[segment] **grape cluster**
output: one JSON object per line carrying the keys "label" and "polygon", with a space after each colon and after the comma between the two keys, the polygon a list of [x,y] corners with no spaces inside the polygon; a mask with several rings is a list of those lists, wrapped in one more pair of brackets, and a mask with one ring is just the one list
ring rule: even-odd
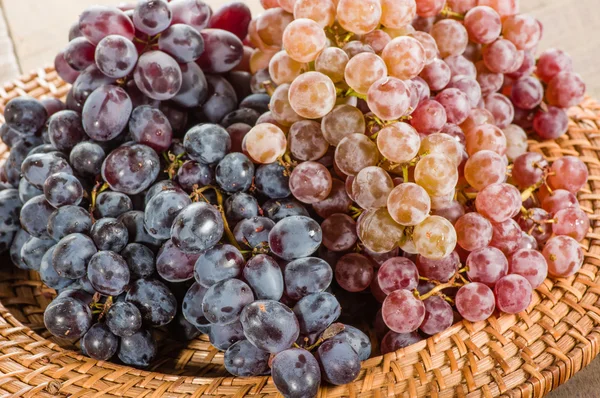
{"label": "grape cluster", "polygon": [[[261,0],[266,12],[253,20],[245,4],[233,2],[214,12],[202,0],[144,0],[133,6],[88,8],[70,31],[70,42],[54,61],[60,77],[73,84],[65,101],[19,97],[8,102],[0,137],[12,150],[0,173],[0,252],[8,251],[16,267],[38,271],[43,282],[59,293],[43,314],[46,327],[55,336],[79,341],[82,353],[99,360],[117,359],[128,365],[147,367],[158,353],[157,329],[169,330],[168,338],[188,340],[207,333],[213,346],[224,352],[225,368],[235,376],[271,375],[284,397],[314,397],[322,380],[338,386],[355,380],[369,355],[391,352],[441,332],[458,320],[483,321],[497,311],[514,314],[524,311],[547,276],[567,279],[583,265],[582,242],[591,224],[575,195],[587,183],[588,169],[579,158],[567,156],[550,163],[540,154],[527,151],[528,133],[552,140],[567,133],[567,108],[581,102],[585,89],[567,54],[549,49],[536,62],[534,52],[543,32],[536,18],[518,13],[514,0]],[[375,344],[359,327],[372,326]]]}

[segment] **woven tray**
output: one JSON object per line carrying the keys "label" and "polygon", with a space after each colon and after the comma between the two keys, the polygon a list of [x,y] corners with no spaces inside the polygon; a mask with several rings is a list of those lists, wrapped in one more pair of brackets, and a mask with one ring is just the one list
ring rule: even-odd
{"label": "woven tray", "polygon": [[[600,295],[600,248],[590,244],[600,236],[595,228],[583,243],[586,255],[584,267],[574,276],[563,280],[548,280],[535,292],[532,304],[524,314],[496,316],[480,323],[460,322],[441,334],[396,352],[363,361],[360,377],[350,385],[338,387],[322,386],[320,397],[507,397],[540,397],[565,382],[592,360],[600,349],[600,308],[596,306]],[[269,377],[233,378],[224,371],[222,354],[210,345],[205,335],[186,345],[164,347],[157,361],[149,371],[93,360],[61,346],[49,336],[43,325],[43,311],[55,293],[42,284],[37,273],[17,270],[7,258],[1,258],[0,289],[0,395],[15,397],[237,397],[281,397]],[[582,105],[571,110],[571,127],[568,135],[555,142],[530,142],[530,150],[541,152],[550,160],[566,155],[580,156],[589,168],[590,181],[578,196],[582,207],[589,215],[594,228],[600,215],[600,104],[587,98]],[[60,80],[51,67],[25,76],[0,88],[0,119],[6,101],[20,95],[63,97],[70,87]],[[0,154],[6,155],[7,148],[0,142]]]}

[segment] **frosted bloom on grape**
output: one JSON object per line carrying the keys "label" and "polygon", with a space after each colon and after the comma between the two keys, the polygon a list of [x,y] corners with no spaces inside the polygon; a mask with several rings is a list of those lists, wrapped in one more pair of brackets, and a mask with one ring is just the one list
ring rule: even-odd
{"label": "frosted bloom on grape", "polygon": [[467,275],[472,282],[478,282],[483,283],[491,287],[501,278],[507,275],[508,271],[508,261],[506,257],[499,249],[492,247],[484,247],[484,248],[476,250],[470,253],[465,264],[468,268]]}
{"label": "frosted bloom on grape", "polygon": [[406,114],[411,105],[410,96],[410,91],[406,85],[402,80],[392,77],[385,77],[372,84],[368,91],[367,98],[367,103],[372,112],[382,120],[395,120],[400,118]]}
{"label": "frosted bloom on grape", "polygon": [[461,22],[451,19],[442,19],[434,24],[430,32],[430,34],[435,40],[442,58],[462,54],[466,49],[469,39],[467,31]]}
{"label": "frosted bloom on grape", "polygon": [[490,150],[502,155],[506,154],[507,147],[507,142],[506,137],[503,132],[499,127],[489,124],[484,124],[474,128],[466,136],[467,141],[466,144],[466,150],[469,155],[473,155],[478,152],[484,150]]}
{"label": "frosted bloom on grape", "polygon": [[493,237],[490,245],[499,249],[507,256],[513,253],[519,249],[522,239],[522,230],[518,223],[513,218],[501,223],[493,223]]}
{"label": "frosted bloom on grape", "polygon": [[425,32],[419,31],[414,32],[407,35],[407,36],[411,37],[419,41],[422,45],[425,51],[426,59],[426,63],[428,64],[436,59],[438,55],[439,51],[435,39],[429,34]]}
{"label": "frosted bloom on grape", "polygon": [[463,159],[463,150],[459,142],[449,135],[441,133],[435,133],[425,137],[421,142],[421,146],[419,150],[419,155],[434,154],[442,154],[451,160],[457,168],[461,163]]}
{"label": "frosted bloom on grape", "polygon": [[503,129],[503,131],[507,141],[507,146],[506,155],[510,161],[514,161],[518,157],[523,154],[527,152],[528,146],[527,139],[527,135],[523,129],[515,124],[511,124]]}
{"label": "frosted bloom on grape", "polygon": [[272,96],[270,101],[269,108],[273,119],[282,125],[286,126],[290,126],[294,123],[303,119],[295,112],[290,103],[289,98],[290,84],[283,84],[278,86]]}
{"label": "frosted bloom on grape", "polygon": [[458,270],[461,261],[457,252],[453,251],[450,255],[443,258],[435,260],[429,259],[419,255],[416,263],[420,276],[438,281],[444,283],[448,282],[455,274]]}
{"label": "frosted bloom on grape", "polygon": [[575,194],[586,185],[588,178],[588,169],[584,162],[579,158],[572,156],[566,156],[555,160],[550,169],[551,173],[547,180],[552,189],[563,189]]}
{"label": "frosted bloom on grape", "polygon": [[376,210],[366,211],[363,217],[358,219],[357,226],[357,231],[360,239],[364,246],[373,252],[378,253],[385,253],[395,249],[403,238],[404,232],[404,227],[396,223],[392,218],[386,208],[381,208]]}
{"label": "frosted bloom on grape", "polygon": [[419,41],[411,37],[406,36],[402,36],[396,38],[389,42],[382,52],[382,57],[386,64],[390,75],[402,80],[408,80],[417,77],[424,67],[426,62],[426,54],[425,49]]}
{"label": "frosted bloom on grape", "polygon": [[546,98],[549,104],[562,108],[566,108],[577,105],[583,100],[586,89],[585,83],[579,74],[568,72],[561,72],[554,76],[548,84],[546,91]]}
{"label": "frosted bloom on grape", "polygon": [[450,82],[452,73],[448,65],[442,60],[436,58],[427,64],[421,72],[419,76],[426,81],[432,91],[438,91],[444,89]]}
{"label": "frosted bloom on grape", "polygon": [[457,238],[456,232],[452,224],[444,218],[437,216],[431,216],[413,229],[413,241],[419,254],[429,259],[440,259],[449,255],[456,248]]}
{"label": "frosted bloom on grape", "polygon": [[311,19],[301,18],[293,21],[285,28],[282,39],[283,47],[290,57],[298,62],[311,62],[315,60],[319,54],[327,46],[327,38],[324,31],[321,26]]}
{"label": "frosted bloom on grape", "polygon": [[377,137],[377,146],[382,155],[391,162],[400,163],[407,163],[414,159],[417,155],[421,144],[421,140],[419,135],[413,127],[403,122],[397,122],[387,126],[380,130]]}
{"label": "frosted bloom on grape", "polygon": [[540,138],[547,140],[557,139],[567,133],[569,126],[569,118],[565,109],[553,106],[548,106],[546,111],[542,110],[537,111],[533,119],[533,128]]}
{"label": "frosted bloom on grape", "polygon": [[291,174],[289,180],[289,187],[294,197],[304,203],[316,203],[327,198],[332,189],[332,178],[330,173],[325,166],[316,162],[303,162],[294,169]]}
{"label": "frosted bloom on grape", "polygon": [[425,134],[430,134],[439,132],[443,128],[447,121],[447,117],[445,109],[440,103],[432,99],[424,99],[412,113],[411,125],[420,133]]}
{"label": "frosted bloom on grape", "polygon": [[427,218],[431,209],[431,200],[427,192],[419,185],[412,183],[403,183],[394,188],[389,195],[387,199],[387,208],[391,216],[398,224],[406,226],[414,226],[419,224]]}
{"label": "frosted bloom on grape", "polygon": [[513,85],[510,97],[514,105],[522,109],[526,109],[528,110],[533,109],[541,103],[543,99],[544,90],[541,83],[537,78],[530,76],[519,79]]}
{"label": "frosted bloom on grape", "polygon": [[489,70],[495,73],[508,73],[512,72],[517,61],[518,51],[513,43],[504,39],[499,39],[494,42],[484,47],[482,53],[485,64]]}
{"label": "frosted bloom on grape", "polygon": [[511,314],[516,314],[527,309],[532,300],[532,287],[528,280],[520,275],[514,274],[512,275],[508,275],[500,279],[496,284],[494,288],[494,292],[496,297],[496,301],[497,307],[500,311]]}
{"label": "frosted bloom on grape", "polygon": [[495,121],[495,125],[501,129],[506,127],[514,121],[515,111],[513,104],[507,97],[499,93],[494,93],[484,98],[485,107],[493,116]]}
{"label": "frosted bloom on grape", "polygon": [[470,39],[475,42],[481,44],[488,44],[496,40],[499,36],[502,29],[502,25],[500,17],[494,9],[486,6],[477,6],[468,11],[466,15],[465,14],[464,25],[468,32]]}
{"label": "frosted bloom on grape", "polygon": [[469,115],[471,108],[470,100],[467,94],[456,88],[446,88],[435,96],[435,100],[443,106],[446,112],[448,123],[459,124],[463,123]]}
{"label": "frosted bloom on grape", "polygon": [[382,14],[382,9],[380,0],[339,0],[337,7],[337,18],[340,25],[347,31],[357,34],[366,34],[376,29],[380,22]]}
{"label": "frosted bloom on grape", "polygon": [[470,212],[459,218],[455,225],[455,229],[457,233],[457,243],[464,249],[468,251],[472,251],[484,248],[490,244],[493,236],[493,228],[491,222],[476,212]]}
{"label": "frosted bloom on grape", "polygon": [[497,223],[501,223],[516,216],[519,212],[522,205],[521,194],[515,186],[509,184],[504,183],[500,184],[493,184],[488,186],[478,193],[475,203],[478,212],[493,222]]}
{"label": "frosted bloom on grape", "polygon": [[578,242],[572,238],[567,236],[557,236],[548,241],[542,252],[548,264],[548,271],[551,276],[558,278],[566,278],[575,274],[583,265],[584,255],[583,251]]}
{"label": "frosted bloom on grape", "polygon": [[334,83],[338,83],[344,80],[344,75],[346,66],[349,61],[349,57],[346,52],[339,48],[335,47],[328,47],[321,52],[315,61],[315,70],[326,75],[331,78]]}
{"label": "frosted bloom on grape", "polygon": [[547,83],[560,72],[573,72],[573,63],[571,58],[565,51],[557,49],[548,49],[541,54],[537,62],[536,69],[536,74],[543,82]]}
{"label": "frosted bloom on grape", "polygon": [[441,297],[437,296],[432,296],[425,300],[424,304],[426,308],[426,315],[424,320],[420,327],[421,331],[429,335],[433,335],[444,331],[452,325],[454,321],[454,315],[452,307],[448,302]]}
{"label": "frosted bloom on grape", "polygon": [[345,290],[351,292],[358,292],[363,291],[368,288],[372,281],[374,276],[374,270],[371,262],[363,255],[356,253],[351,253],[343,256],[337,263],[335,267],[335,278],[339,285]]}
{"label": "frosted bloom on grape", "polygon": [[538,250],[522,249],[513,254],[510,259],[509,268],[509,274],[517,274],[526,278],[534,289],[540,286],[548,276],[548,266],[545,258]]}
{"label": "frosted bloom on grape", "polygon": [[332,111],[322,118],[321,125],[321,129],[324,137],[330,145],[336,146],[346,137],[352,134],[364,134],[366,129],[366,123],[363,113],[355,107],[350,105],[337,105]]}
{"label": "frosted bloom on grape", "polygon": [[323,136],[320,124],[316,122],[307,120],[303,120],[295,123],[291,127],[288,136],[289,148],[290,152],[294,158],[304,161],[313,160],[317,160],[325,155],[330,146]]}
{"label": "frosted bloom on grape", "polygon": [[464,173],[465,178],[471,187],[479,191],[480,191],[490,185],[504,182],[506,179],[507,165],[504,159],[497,153],[489,150],[482,150],[472,155],[465,164]]}
{"label": "frosted bloom on grape", "polygon": [[422,301],[414,296],[412,292],[405,290],[396,290],[387,296],[382,306],[382,314],[385,324],[393,331],[399,333],[409,333],[418,329],[425,316],[425,307]]}
{"label": "frosted bloom on grape", "polygon": [[331,0],[296,0],[293,12],[295,19],[307,18],[312,20],[319,24],[322,27],[330,26],[335,22],[336,10],[334,2]]}
{"label": "frosted bloom on grape", "polygon": [[416,4],[415,0],[381,0],[382,14],[380,23],[388,28],[399,29],[410,24],[416,15]]}
{"label": "frosted bloom on grape", "polygon": [[394,186],[392,179],[384,169],[374,166],[370,166],[360,171],[353,181],[352,190],[354,199],[361,208],[366,209],[374,209],[386,206],[388,197]]}
{"label": "frosted bloom on grape", "polygon": [[452,192],[455,188],[458,181],[458,171],[453,161],[441,154],[432,154],[424,157],[417,163],[414,173],[415,182],[422,187],[431,195],[439,196]]}
{"label": "frosted bloom on grape", "polygon": [[287,142],[284,132],[278,127],[269,123],[263,123],[257,125],[249,131],[244,138],[243,145],[247,153],[256,163],[267,164],[275,162],[278,158],[284,155],[287,146]]}
{"label": "frosted bloom on grape", "polygon": [[417,288],[419,281],[419,274],[416,265],[409,259],[402,257],[393,257],[384,262],[379,269],[377,274],[378,284],[381,290],[386,294],[390,294],[399,289],[411,291]]}
{"label": "frosted bloom on grape", "polygon": [[514,15],[504,20],[502,27],[502,34],[504,38],[510,41],[520,50],[531,50],[535,48],[541,39],[542,33],[541,25],[537,19],[532,16],[524,14]]}
{"label": "frosted bloom on grape", "polygon": [[377,81],[387,76],[388,70],[386,65],[382,58],[375,54],[367,52],[364,52],[352,57],[347,64],[345,68],[345,78],[347,85],[360,94],[367,94],[371,86]]}
{"label": "frosted bloom on grape", "polygon": [[496,10],[501,17],[505,17],[517,14],[519,13],[519,4],[518,0],[479,0],[478,5],[483,6],[488,6]]}
{"label": "frosted bloom on grape", "polygon": [[376,54],[380,54],[388,43],[392,40],[389,34],[380,29],[377,29],[373,31],[366,34],[361,37],[361,42],[366,45],[370,46]]}
{"label": "frosted bloom on grape", "polygon": [[447,0],[419,0],[416,2],[417,8],[417,15],[423,18],[434,17],[441,12]]}
{"label": "frosted bloom on grape", "polygon": [[554,218],[557,222],[552,225],[552,230],[555,235],[563,235],[572,237],[578,242],[583,240],[586,236],[590,227],[590,221],[586,213],[579,208],[572,207],[570,208],[562,209],[555,214]]}
{"label": "frosted bloom on grape", "polygon": [[455,298],[455,303],[458,311],[462,317],[471,322],[476,322],[485,320],[491,316],[495,308],[495,298],[491,289],[484,284],[473,282],[475,283],[470,283],[460,288]]}
{"label": "frosted bloom on grape", "polygon": [[290,83],[307,69],[307,66],[303,63],[296,61],[289,56],[286,51],[280,51],[273,56],[269,62],[268,69],[269,67],[269,74],[274,83],[278,85],[286,83]]}
{"label": "frosted bloom on grape", "polygon": [[363,168],[370,166],[375,166],[379,162],[380,156],[377,146],[372,140],[363,134],[351,134],[341,140],[335,151],[335,162],[340,170],[344,173],[350,176],[354,176],[360,172]]}
{"label": "frosted bloom on grape", "polygon": [[334,107],[336,103],[337,95],[335,86],[329,77],[318,72],[307,72],[296,78],[290,87],[288,96],[290,105],[299,116],[310,119],[316,119],[321,118],[328,114]]}

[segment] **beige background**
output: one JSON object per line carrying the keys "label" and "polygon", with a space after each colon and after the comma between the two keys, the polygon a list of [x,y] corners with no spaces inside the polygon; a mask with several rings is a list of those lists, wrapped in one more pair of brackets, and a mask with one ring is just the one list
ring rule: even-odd
{"label": "beige background", "polygon": [[[20,73],[28,72],[38,67],[52,63],[55,55],[67,42],[69,27],[76,19],[82,9],[91,4],[119,4],[124,0],[0,0],[0,83],[18,77]],[[600,0],[521,0],[521,11],[531,13],[544,23],[544,37],[540,46],[541,50],[551,47],[558,47],[568,51],[574,59],[576,70],[584,76],[590,95],[600,99],[600,16]],[[600,397],[600,358],[551,395],[550,398],[585,398]],[[246,0],[255,15],[261,10],[258,0]],[[205,0],[215,8],[227,1],[224,0]]]}

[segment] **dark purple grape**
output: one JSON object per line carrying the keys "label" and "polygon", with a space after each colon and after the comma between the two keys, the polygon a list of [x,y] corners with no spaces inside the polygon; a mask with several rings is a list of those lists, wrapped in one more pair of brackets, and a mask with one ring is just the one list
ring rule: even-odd
{"label": "dark purple grape", "polygon": [[369,359],[372,350],[371,346],[371,342],[369,338],[365,333],[358,329],[352,326],[348,325],[344,325],[344,331],[343,331],[332,338],[332,340],[339,340],[344,341],[352,346],[354,350],[358,355],[361,361]]}
{"label": "dark purple grape", "polygon": [[148,97],[140,91],[135,82],[136,81],[132,79],[127,82],[124,87],[129,95],[132,102],[134,108],[139,107],[137,106],[147,105],[151,106],[155,108],[159,108],[161,104],[161,101],[155,100]]}
{"label": "dark purple grape", "polygon": [[174,0],[169,3],[172,13],[172,24],[184,24],[189,25],[196,29],[199,33],[208,26],[212,13],[211,7],[202,0]]}
{"label": "dark purple grape", "polygon": [[9,101],[4,109],[4,117],[7,125],[23,134],[29,135],[35,133],[43,127],[48,116],[44,106],[37,99],[27,96],[18,96]]}
{"label": "dark purple grape", "polygon": [[66,110],[66,106],[64,102],[57,98],[49,97],[40,100],[40,101],[46,110],[48,117],[50,117],[59,112],[62,111]]}
{"label": "dark purple grape", "polygon": [[76,282],[67,289],[63,290],[57,297],[57,299],[68,297],[73,298],[88,306],[92,303],[93,299],[93,294],[90,292],[96,292],[89,286],[85,286],[90,282],[83,282],[88,280],[86,276]]}
{"label": "dark purple grape", "polygon": [[219,10],[212,15],[209,24],[209,28],[226,30],[236,35],[240,40],[244,40],[248,33],[248,29],[250,22],[252,19],[251,11],[247,5],[244,2],[238,1],[236,2],[232,2],[222,6]]}
{"label": "dark purple grape", "polygon": [[332,294],[323,292],[309,294],[303,298],[294,306],[293,310],[298,320],[300,327],[300,332],[305,335],[324,331],[328,327],[340,317],[341,309],[339,302]]}
{"label": "dark purple grape", "polygon": [[180,310],[178,312],[174,320],[168,325],[170,337],[178,341],[185,343],[195,339],[204,333],[209,333],[211,326],[206,326],[199,328],[195,326],[186,320]]}
{"label": "dark purple grape", "polygon": [[185,253],[178,248],[171,240],[167,240],[158,253],[156,260],[156,269],[159,275],[164,279],[170,282],[181,282],[192,279],[194,275],[194,267],[199,255],[190,253]]}
{"label": "dark purple grape", "polygon": [[73,84],[72,93],[72,100],[76,103],[79,108],[79,112],[81,112],[88,97],[97,89],[102,86],[111,84],[115,82],[115,79],[107,76],[102,73],[95,64],[85,69],[77,78]]}
{"label": "dark purple grape", "polygon": [[215,124],[202,124],[194,127],[187,132],[184,139],[184,145],[189,157],[190,158],[204,164],[212,164],[217,163],[225,157],[231,148],[231,140],[226,130],[222,127]]}
{"label": "dark purple grape", "polygon": [[154,271],[155,271],[154,254],[150,248],[138,243],[130,243],[119,253],[127,263],[130,273],[130,280],[145,279],[153,275]]}
{"label": "dark purple grape", "polygon": [[325,260],[314,257],[308,257],[295,260],[287,264],[284,272],[286,291],[287,296],[294,300],[299,300],[308,295],[325,291],[330,285],[333,279],[333,272],[331,267]]}
{"label": "dark purple grape", "polygon": [[239,341],[246,339],[244,335],[242,326],[240,322],[236,322],[228,325],[211,325],[209,334],[209,338],[212,345],[216,348],[222,351],[226,351],[234,344]]}
{"label": "dark purple grape", "polygon": [[101,167],[106,155],[104,149],[96,143],[92,142],[79,142],[71,151],[69,157],[70,163],[74,171],[77,173],[87,177],[100,175]]}
{"label": "dark purple grape", "polygon": [[58,297],[48,306],[44,312],[44,322],[46,329],[56,337],[72,339],[79,339],[85,334],[92,324],[92,314],[90,308],[79,300],[71,297]]}
{"label": "dark purple grape", "polygon": [[276,222],[278,222],[287,217],[296,216],[302,216],[309,217],[309,214],[303,204],[293,198],[285,198],[283,199],[273,199],[268,201],[263,205],[263,209],[267,217]]}
{"label": "dark purple grape", "polygon": [[96,206],[95,210],[99,218],[109,217],[110,218],[116,218],[129,211],[133,210],[133,204],[130,197],[120,192],[106,191],[99,194],[96,199]]}
{"label": "dark purple grape", "polygon": [[197,282],[205,287],[209,287],[217,283],[228,279],[235,278],[240,276],[245,263],[244,258],[237,248],[228,244],[217,245],[202,252],[196,261],[194,269],[194,276]]}
{"label": "dark purple grape", "polygon": [[142,329],[132,335],[121,338],[118,355],[119,359],[124,363],[128,365],[140,367],[148,367],[152,361],[156,356],[158,351],[156,342],[149,331]]}
{"label": "dark purple grape", "polygon": [[41,280],[49,287],[58,290],[64,289],[66,287],[76,282],[72,279],[64,278],[57,274],[52,264],[52,257],[56,246],[51,246],[46,252],[43,256],[41,262],[39,271]]}
{"label": "dark purple grape", "polygon": [[232,111],[224,117],[220,123],[223,127],[227,128],[232,125],[237,123],[241,123],[249,125],[253,127],[260,116],[260,114],[258,111],[248,108],[243,108]]}
{"label": "dark purple grape", "polygon": [[[187,110],[179,109],[174,103],[166,102],[162,102],[159,107],[159,108],[168,119],[174,133],[179,134],[183,134],[184,131],[186,131],[188,124],[188,115]],[[177,144],[182,149],[181,141]]]}
{"label": "dark purple grape", "polygon": [[144,324],[155,327],[166,325],[173,320],[177,310],[177,301],[169,289],[161,282],[157,280],[152,280],[140,279],[130,284],[132,285],[126,296],[126,301],[130,302],[137,306],[141,313]]}
{"label": "dark purple grape", "polygon": [[285,168],[278,161],[270,164],[262,165],[257,168],[255,182],[256,186],[259,192],[272,199],[284,199],[291,195],[291,192],[289,186],[289,173],[287,173]]}
{"label": "dark purple grape", "polygon": [[182,75],[180,67],[172,57],[161,51],[152,51],[142,54],[139,58],[138,63],[134,71],[134,78],[137,86],[144,94],[150,98],[162,101],[173,98],[179,91],[182,85]]}
{"label": "dark purple grape", "polygon": [[252,218],[246,219],[239,222],[234,229],[233,233],[237,242],[244,247],[248,247],[252,249],[257,248],[263,248],[268,246],[268,241],[269,233],[275,225],[273,221],[265,217],[254,217]]}
{"label": "dark purple grape", "polygon": [[77,206],[64,206],[54,211],[50,216],[48,220],[47,229],[49,234],[54,240],[58,241],[68,235],[75,233],[80,233],[87,234],[90,230],[92,226],[92,220],[88,211],[81,207]]}
{"label": "dark purple grape", "polygon": [[144,213],[141,211],[129,211],[118,217],[118,220],[124,224],[128,230],[129,237],[129,241],[132,242],[145,244],[156,247],[160,246],[162,242],[150,236],[144,228]]}
{"label": "dark purple grape", "polygon": [[197,107],[204,103],[209,93],[207,80],[201,68],[194,62],[184,64],[180,64],[180,67],[182,75],[182,85],[176,96],[171,99],[171,101],[180,106],[186,108],[192,108]]}
{"label": "dark purple grape", "polygon": [[236,109],[238,101],[236,92],[230,83],[223,77],[216,75],[207,75],[206,77],[208,85],[208,96],[201,108],[202,115],[211,123],[217,123],[221,121],[224,116]]}
{"label": "dark purple grape", "polygon": [[269,107],[270,99],[269,95],[264,93],[257,94],[252,94],[244,98],[239,104],[240,108],[248,108],[253,109],[261,114],[265,113],[269,111]]}
{"label": "dark purple grape", "polygon": [[66,236],[60,240],[56,246],[52,259],[52,264],[58,275],[65,278],[72,279],[77,279],[81,278],[87,274],[87,266],[89,261],[97,251],[92,239],[80,233],[75,233]]}
{"label": "dark purple grape", "polygon": [[106,85],[98,88],[91,93],[85,102],[82,113],[83,126],[87,135],[94,140],[99,141],[108,141],[114,139],[124,130],[126,126],[132,111],[132,104],[127,92],[120,87],[110,85]]}
{"label": "dark purple grape", "polygon": [[174,24],[162,33],[158,41],[158,49],[172,56],[179,64],[189,63],[198,59],[204,50],[204,40],[200,33],[191,26],[183,24]]}
{"label": "dark purple grape", "polygon": [[72,24],[69,30],[69,36],[68,34],[69,41],[71,41],[76,38],[78,37],[82,37],[83,35],[79,27],[79,21],[77,21]]}
{"label": "dark purple grape", "polygon": [[231,152],[243,152],[242,145],[244,138],[252,128],[251,126],[241,123],[236,123],[226,128],[231,138],[232,143]]}
{"label": "dark purple grape", "polygon": [[[77,79],[80,75],[80,72],[72,68],[67,62],[64,57],[64,51],[60,51],[56,56],[54,60],[54,67],[57,73],[61,79],[68,83],[73,84]],[[69,106],[69,95],[66,101]],[[68,92],[71,94],[72,90]]]}
{"label": "dark purple grape", "polygon": [[235,343],[228,348],[224,355],[224,365],[227,371],[233,375],[243,377],[258,376],[263,374],[268,371],[270,354],[269,353],[254,346],[253,344],[246,340],[242,340]]}
{"label": "dark purple grape", "polygon": [[78,37],[69,42],[64,51],[64,59],[74,70],[81,71],[94,63],[94,58],[96,47],[85,38],[83,37]]}
{"label": "dark purple grape", "polygon": [[3,231],[1,232],[0,233],[0,254],[2,254],[9,250],[16,234],[14,231]]}
{"label": "dark purple grape", "polygon": [[102,176],[109,185],[112,190],[130,195],[135,195],[147,189],[156,179],[160,171],[160,159],[154,150],[147,146],[140,144],[124,145],[111,152],[104,161],[102,167]]}
{"label": "dark purple grape", "polygon": [[[226,74],[227,79],[234,89],[236,93],[238,99],[246,98],[248,96],[252,94],[251,84],[252,78],[252,73],[242,70],[234,70]],[[238,69],[242,68],[242,64],[240,63],[237,68]]]}
{"label": "dark purple grape", "polygon": [[208,289],[195,282],[187,291],[182,303],[182,312],[186,320],[196,327],[202,327],[211,324],[204,315],[202,307],[202,303]]}
{"label": "dark purple grape", "polygon": [[132,41],[122,36],[116,35],[109,35],[100,41],[95,50],[95,61],[98,68],[103,74],[111,78],[119,79],[127,76],[132,72],[138,60],[138,53],[136,48]]}
{"label": "dark purple grape", "polygon": [[130,336],[137,332],[142,327],[142,317],[140,312],[136,306],[131,303],[123,301],[116,302],[109,309],[106,315],[106,324],[112,333],[120,337],[125,337]]}
{"label": "dark purple grape", "polygon": [[181,211],[192,203],[190,198],[187,193],[179,191],[173,191],[169,190],[158,193],[146,204],[144,222],[146,230],[153,238],[164,240],[170,238],[170,233],[173,222],[177,216]]}
{"label": "dark purple grape", "polygon": [[197,62],[202,69],[207,73],[222,73],[230,71],[239,65],[243,57],[243,45],[240,39],[232,33],[219,29],[205,29],[200,32],[204,40],[204,51]]}
{"label": "dark purple grape", "polygon": [[194,189],[209,185],[214,181],[214,172],[212,168],[207,165],[191,160],[182,163],[184,164],[178,169],[177,176],[177,181],[179,184],[186,192],[191,193]]}
{"label": "dark purple grape", "polygon": [[105,361],[111,359],[117,351],[119,344],[119,339],[109,329],[105,323],[97,323],[92,326],[83,337],[81,341],[82,350],[85,350],[86,355],[94,359]]}
{"label": "dark purple grape", "polygon": [[4,174],[4,179],[14,187],[17,187],[22,175],[22,166],[25,159],[31,150],[43,144],[42,140],[38,137],[34,136],[27,136],[17,142],[15,146],[11,148],[11,150],[3,166]]}
{"label": "dark purple grape", "polygon": [[32,149],[29,153],[29,155],[40,154],[51,154],[55,155],[64,159],[67,159],[67,157],[64,153],[59,151],[52,145],[48,143],[44,143],[40,145],[39,145]]}
{"label": "dark purple grape", "polygon": [[80,181],[73,175],[62,172],[60,173],[53,174],[47,178],[44,184],[44,194],[47,201],[53,206],[57,208],[67,205],[79,205],[79,204],[83,198],[83,188]]}
{"label": "dark purple grape", "polygon": [[24,177],[34,186],[39,189],[43,189],[46,179],[53,174],[58,173],[63,173],[72,174],[72,170],[67,161],[56,153],[49,153],[47,154],[35,154],[28,156],[23,162],[21,168]]}
{"label": "dark purple grape", "polygon": [[23,205],[21,209],[20,218],[21,227],[31,235],[35,237],[44,239],[49,237],[48,231],[47,229],[48,221],[51,215],[55,210],[47,201],[43,195],[41,195],[31,199]]}
{"label": "dark purple grape", "polygon": [[361,364],[358,355],[354,350],[350,344],[341,340],[328,340],[321,345],[318,350],[318,356],[322,371],[323,377],[332,384],[337,385],[345,385],[355,380],[361,369]]}
{"label": "dark purple grape", "polygon": [[21,250],[24,244],[28,241],[31,236],[23,229],[19,229],[15,234],[9,250],[9,253],[12,263],[19,268],[24,270],[28,269],[21,256]]}
{"label": "dark purple grape", "polygon": [[394,352],[400,349],[416,343],[424,339],[416,332],[402,334],[391,331],[389,331],[382,340],[381,345],[381,350],[382,354],[386,354],[392,352]]}
{"label": "dark purple grape", "polygon": [[98,250],[119,252],[124,249],[128,242],[128,231],[124,224],[114,218],[103,218],[96,221],[93,225],[90,232],[90,236],[93,240]]}
{"label": "dark purple grape", "polygon": [[175,218],[171,231],[171,236],[173,243],[183,251],[187,253],[198,253],[213,246],[221,240],[224,232],[224,226],[221,214],[210,204],[198,202],[187,207]]}
{"label": "dark purple grape", "polygon": [[171,146],[173,133],[169,122],[165,115],[159,110],[147,105],[143,105],[134,109],[129,120],[129,130],[134,141],[149,146],[159,153],[166,151]]}
{"label": "dark purple grape", "polygon": [[168,3],[166,0],[141,0],[136,6],[133,13],[133,22],[136,29],[151,36],[159,34],[169,27],[172,19],[172,13]]}
{"label": "dark purple grape", "polygon": [[0,231],[16,231],[20,229],[20,213],[22,206],[18,190],[10,188],[0,191]]}
{"label": "dark purple grape", "polygon": [[22,134],[18,131],[10,127],[6,124],[0,125],[0,140],[6,145],[10,148],[16,145],[22,138]]}
{"label": "dark purple grape", "polygon": [[99,251],[91,258],[88,265],[87,274],[88,279],[95,290],[103,295],[112,296],[116,296],[124,292],[130,280],[130,275],[127,263],[121,256],[112,251]]}
{"label": "dark purple grape", "polygon": [[298,321],[291,309],[279,302],[270,300],[264,300],[260,301],[256,301],[249,305],[243,310],[240,318],[246,338],[255,346],[265,351],[275,354],[291,347],[299,336],[299,330]]}
{"label": "dark purple grape", "polygon": [[88,8],[80,15],[79,24],[79,28],[81,32],[92,44],[96,45],[105,37],[112,34],[123,36],[130,40],[134,38],[135,30],[134,25],[124,12],[115,7],[103,6],[93,6]]}
{"label": "dark purple grape", "polygon": [[317,396],[321,380],[321,372],[319,364],[313,355],[305,349],[293,348],[281,352],[274,357],[271,366],[271,370],[274,383],[277,388],[285,397],[292,398],[300,398]]}
{"label": "dark purple grape", "polygon": [[253,290],[258,300],[273,300],[277,301],[281,299],[284,291],[284,281],[280,266],[277,263],[272,257],[260,254],[250,259],[243,270],[243,276]]}
{"label": "dark purple grape", "polygon": [[27,268],[31,270],[38,271],[40,270],[42,259],[45,254],[55,243],[53,240],[39,239],[34,237],[30,237],[22,246],[20,255]]}
{"label": "dark purple grape", "polygon": [[233,193],[247,191],[252,185],[254,177],[254,165],[250,159],[245,155],[241,153],[230,153],[225,156],[218,164],[215,170],[216,181],[223,190],[229,193]]}
{"label": "dark purple grape", "polygon": [[144,206],[147,206],[148,204],[155,196],[164,191],[177,191],[183,193],[185,193],[178,184],[171,180],[162,180],[155,183],[146,191],[145,195]]}
{"label": "dark purple grape", "polygon": [[224,204],[226,218],[231,223],[236,223],[244,219],[249,218],[257,217],[260,212],[258,202],[255,197],[243,192],[234,194],[227,198]]}
{"label": "dark purple grape", "polygon": [[60,151],[68,151],[74,147],[86,137],[85,132],[83,128],[81,116],[76,112],[69,110],[63,110],[51,116],[48,121],[48,133],[51,144]]}
{"label": "dark purple grape", "polygon": [[229,279],[217,283],[211,286],[207,291],[202,301],[202,310],[206,319],[212,324],[225,325],[235,322],[240,318],[240,314],[245,307],[254,301],[254,297],[252,291],[248,285],[240,280],[236,279]]}
{"label": "dark purple grape", "polygon": [[311,218],[302,216],[292,216],[283,219],[277,223],[269,233],[269,246],[276,255],[287,260],[291,260],[309,256],[317,250],[322,241],[322,232],[319,224]]}

